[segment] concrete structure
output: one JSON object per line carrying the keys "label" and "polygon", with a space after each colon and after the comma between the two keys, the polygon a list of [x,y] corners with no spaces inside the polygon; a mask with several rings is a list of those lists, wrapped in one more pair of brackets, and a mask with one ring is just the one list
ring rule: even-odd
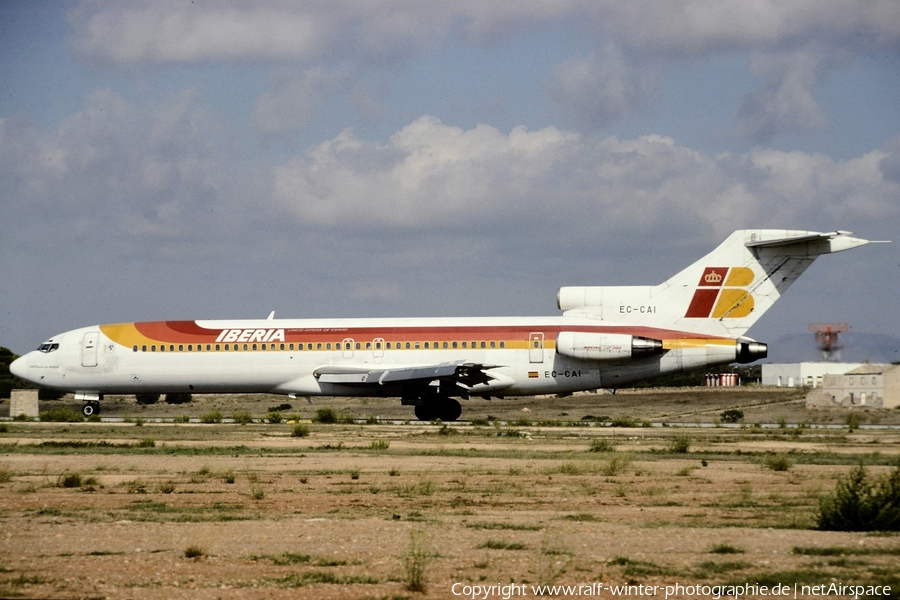
{"label": "concrete structure", "polygon": [[834,407],[870,407],[890,409],[900,407],[900,365],[878,364],[867,364],[843,374],[825,376],[822,387],[809,393],[806,400],[807,408]]}
{"label": "concrete structure", "polygon": [[780,387],[805,387],[817,388],[821,386],[825,376],[834,374],[839,375],[860,367],[865,363],[804,362],[802,363],[772,364],[762,364],[762,385],[768,385]]}
{"label": "concrete structure", "polygon": [[11,390],[10,417],[14,418],[20,415],[35,419],[39,417],[38,398],[38,390],[34,389],[27,389],[23,390]]}

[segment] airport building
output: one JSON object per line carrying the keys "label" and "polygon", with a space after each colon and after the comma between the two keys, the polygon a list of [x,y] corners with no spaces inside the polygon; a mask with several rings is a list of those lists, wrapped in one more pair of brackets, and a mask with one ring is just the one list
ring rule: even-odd
{"label": "airport building", "polygon": [[841,375],[857,368],[864,366],[864,363],[807,362],[806,362],[799,363],[775,364],[763,364],[761,371],[762,385],[782,387],[803,387],[818,388],[822,386],[826,375]]}
{"label": "airport building", "polygon": [[806,399],[806,408],[841,407],[868,407],[892,409],[900,407],[900,365],[880,364],[866,364],[842,374],[825,374],[822,386],[810,392]]}

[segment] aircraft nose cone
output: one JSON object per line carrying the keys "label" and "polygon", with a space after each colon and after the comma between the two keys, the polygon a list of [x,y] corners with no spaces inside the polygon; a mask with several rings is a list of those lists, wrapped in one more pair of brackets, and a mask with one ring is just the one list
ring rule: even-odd
{"label": "aircraft nose cone", "polygon": [[24,357],[20,357],[14,361],[9,365],[10,372],[15,376],[23,380],[27,380],[26,373],[27,375],[27,362]]}

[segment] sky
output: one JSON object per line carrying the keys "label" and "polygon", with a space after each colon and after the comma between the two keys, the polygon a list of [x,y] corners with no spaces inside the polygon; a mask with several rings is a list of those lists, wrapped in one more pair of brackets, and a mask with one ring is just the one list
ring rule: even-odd
{"label": "sky", "polygon": [[900,3],[895,0],[531,0],[520,2],[385,0],[80,1],[36,2],[0,0],[0,344],[22,354],[56,333],[93,324],[168,319],[307,317],[554,315],[560,285],[656,285],[711,250],[736,228],[846,230],[884,243],[821,258],[748,333],[762,342],[806,330],[809,322],[849,322],[854,331],[900,336],[896,307],[900,276]]}

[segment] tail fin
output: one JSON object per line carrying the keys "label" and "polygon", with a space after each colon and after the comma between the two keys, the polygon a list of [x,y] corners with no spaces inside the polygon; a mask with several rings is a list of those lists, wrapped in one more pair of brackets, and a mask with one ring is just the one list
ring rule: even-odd
{"label": "tail fin", "polygon": [[565,315],[590,317],[616,324],[624,324],[675,330],[711,336],[740,337],[759,319],[818,256],[862,246],[870,242],[850,236],[850,232],[838,231],[827,233],[787,230],[740,230],[734,232],[716,249],[660,285],[653,286],[587,287],[564,287],[558,291],[558,305]]}

